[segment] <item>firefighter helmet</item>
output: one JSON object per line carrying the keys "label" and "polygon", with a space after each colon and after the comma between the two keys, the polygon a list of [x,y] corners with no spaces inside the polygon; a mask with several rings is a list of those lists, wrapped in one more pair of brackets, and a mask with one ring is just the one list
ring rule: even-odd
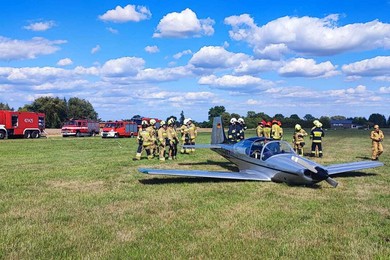
{"label": "firefighter helmet", "polygon": [[244,124],[245,123],[243,118],[239,118],[238,121],[240,124]]}
{"label": "firefighter helmet", "polygon": [[231,117],[230,123],[233,124],[237,122],[237,119],[233,117],[232,119]]}
{"label": "firefighter helmet", "polygon": [[170,118],[168,121],[168,125],[173,125],[175,121],[174,118]]}
{"label": "firefighter helmet", "polygon": [[166,123],[163,119],[161,122],[160,120],[160,126],[166,125]]}
{"label": "firefighter helmet", "polygon": [[156,124],[156,120],[154,119],[150,119],[149,123],[150,121],[150,125],[152,125],[152,126]]}
{"label": "firefighter helmet", "polygon": [[147,126],[148,124],[149,123],[145,120],[142,120],[142,123],[140,123],[144,126]]}
{"label": "firefighter helmet", "polygon": [[298,131],[302,129],[301,126],[302,125],[296,124],[295,126],[295,130]]}

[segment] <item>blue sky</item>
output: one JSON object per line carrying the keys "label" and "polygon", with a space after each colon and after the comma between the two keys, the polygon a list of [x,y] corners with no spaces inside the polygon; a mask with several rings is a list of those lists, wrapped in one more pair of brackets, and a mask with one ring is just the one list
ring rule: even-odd
{"label": "blue sky", "polygon": [[187,0],[175,1],[79,1],[75,0],[37,1],[0,0],[0,102],[7,103],[16,109],[41,96],[50,96],[63,98],[78,97],[90,101],[103,120],[128,118],[136,114],[153,117],[165,118],[171,115],[179,116],[182,110],[186,116],[199,121],[207,120],[209,108],[224,105],[227,111],[245,116],[247,111],[264,112],[272,116],[280,113],[288,117],[292,114],[320,116],[344,115],[348,117],[361,116],[367,117],[373,113],[380,113],[388,117],[390,112],[390,0],[378,1],[354,1],[350,0],[326,1],[264,1],[260,0],[220,1]]}

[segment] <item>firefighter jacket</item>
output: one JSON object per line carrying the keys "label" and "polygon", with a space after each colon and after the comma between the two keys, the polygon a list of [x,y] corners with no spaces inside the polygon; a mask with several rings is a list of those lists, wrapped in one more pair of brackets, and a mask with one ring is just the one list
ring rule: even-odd
{"label": "firefighter jacket", "polygon": [[267,126],[265,127],[264,127],[263,131],[264,137],[269,138],[271,137],[271,128]]}
{"label": "firefighter jacket", "polygon": [[281,140],[283,135],[283,129],[277,124],[273,124],[271,130],[271,137],[276,140]]}
{"label": "firefighter jacket", "polygon": [[262,125],[258,125],[256,129],[256,135],[259,137],[263,137],[264,135],[264,129]]}
{"label": "firefighter jacket", "polygon": [[186,125],[182,125],[179,129],[181,134],[181,138],[183,142],[187,137],[189,140],[189,130],[187,126]]}
{"label": "firefighter jacket", "polygon": [[150,134],[147,130],[148,129],[142,128],[139,133],[137,137],[139,144],[145,147],[147,147],[151,145],[154,141]]}
{"label": "firefighter jacket", "polygon": [[154,142],[157,140],[157,132],[154,126],[148,126],[146,129],[149,133]]}
{"label": "firefighter jacket", "polygon": [[188,131],[190,136],[190,139],[193,140],[196,138],[197,134],[197,129],[195,125],[196,124],[191,123],[188,127]]}
{"label": "firefighter jacket", "polygon": [[312,142],[315,143],[321,143],[322,141],[322,137],[324,137],[324,132],[322,128],[316,127],[315,128],[311,130],[310,137],[311,140],[312,138]]}
{"label": "firefighter jacket", "polygon": [[245,124],[238,124],[237,128],[238,130],[238,134],[237,139],[241,140],[245,139],[245,134],[244,132],[247,128]]}
{"label": "firefighter jacket", "polygon": [[383,130],[379,130],[378,132],[374,130],[375,131],[371,131],[371,133],[370,137],[373,142],[379,142],[383,141],[384,137],[384,135],[382,131]]}
{"label": "firefighter jacket", "polygon": [[235,142],[239,141],[237,140],[239,136],[239,132],[238,125],[234,123],[235,124],[231,124],[229,125],[228,134],[228,138],[229,142]]}
{"label": "firefighter jacket", "polygon": [[306,131],[303,129],[298,130],[300,131],[295,131],[295,132],[293,136],[293,140],[295,144],[299,144],[303,142],[304,142],[304,136],[307,136],[308,135]]}
{"label": "firefighter jacket", "polygon": [[178,143],[178,136],[176,131],[174,127],[170,126],[167,129],[167,137],[169,141],[171,144],[174,143]]}
{"label": "firefighter jacket", "polygon": [[158,130],[158,141],[159,145],[165,146],[166,144],[167,139],[168,135],[167,133],[167,129],[163,128],[165,127],[160,127]]}

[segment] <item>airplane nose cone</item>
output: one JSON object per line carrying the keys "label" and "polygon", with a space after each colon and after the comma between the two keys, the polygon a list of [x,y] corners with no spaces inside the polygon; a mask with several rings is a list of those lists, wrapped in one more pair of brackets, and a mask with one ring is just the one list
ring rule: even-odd
{"label": "airplane nose cone", "polygon": [[328,172],[324,169],[320,167],[316,166],[315,168],[317,171],[317,173],[315,173],[307,169],[304,172],[305,175],[310,177],[316,182],[322,181],[327,179],[329,177]]}

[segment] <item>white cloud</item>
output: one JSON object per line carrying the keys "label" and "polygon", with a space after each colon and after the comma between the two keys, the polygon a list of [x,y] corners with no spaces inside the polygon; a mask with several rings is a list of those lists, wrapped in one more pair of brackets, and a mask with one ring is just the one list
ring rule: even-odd
{"label": "white cloud", "polygon": [[91,54],[94,54],[100,51],[101,49],[100,45],[96,45],[95,47],[91,49]]}
{"label": "white cloud", "polygon": [[145,51],[149,53],[158,53],[160,51],[158,47],[155,45],[153,46],[147,46],[145,47]]}
{"label": "white cloud", "polygon": [[153,35],[153,37],[158,38],[163,38],[167,37],[174,38],[184,38],[199,37],[204,35],[209,36],[214,34],[214,28],[213,30],[214,20],[209,18],[205,19],[198,19],[195,13],[190,9],[188,8],[179,13],[173,12],[168,14],[163,17],[160,21],[157,27],[156,31]]}
{"label": "white cloud", "polygon": [[54,26],[55,26],[55,22],[53,21],[46,21],[44,22],[39,22],[31,23],[28,25],[23,27],[24,29],[34,31],[44,31],[48,30]]}
{"label": "white cloud", "polygon": [[239,65],[234,69],[234,72],[238,74],[252,74],[250,75],[256,74],[260,72],[267,71],[275,70],[279,68],[279,67],[283,65],[283,63],[279,61],[268,60],[264,59],[257,59],[253,60],[245,60],[241,61]]}
{"label": "white cloud", "polygon": [[108,61],[102,66],[101,71],[102,74],[107,77],[129,77],[136,76],[138,72],[142,69],[143,69],[145,62],[142,58],[130,57],[121,57],[123,58],[113,59]]}
{"label": "white cloud", "polygon": [[288,62],[282,67],[278,71],[280,75],[288,77],[328,77],[333,76],[338,74],[334,65],[329,61],[316,64],[316,62],[312,59],[297,58]]}
{"label": "white cloud", "polygon": [[241,53],[235,53],[229,52],[222,47],[216,46],[207,46],[201,48],[198,52],[194,54],[192,58],[188,62],[196,67],[209,68],[215,69],[216,68],[230,68],[238,65],[242,62],[249,59],[248,55]]}
{"label": "white cloud", "polygon": [[107,30],[113,34],[118,34],[119,32],[119,31],[111,27],[108,27]]}
{"label": "white cloud", "polygon": [[260,56],[263,55],[268,56],[273,53],[271,56],[277,56],[290,51],[307,55],[332,55],[348,51],[365,50],[370,50],[378,48],[390,48],[390,24],[384,23],[377,20],[365,23],[360,23],[350,24],[343,26],[337,26],[339,15],[330,15],[322,19],[307,16],[303,17],[291,17],[287,16],[279,18],[259,27],[255,24],[253,19],[247,13],[239,16],[233,16],[225,18],[225,23],[233,27],[229,32],[230,37],[237,41],[242,41],[246,42],[253,47],[255,53]]}
{"label": "white cloud", "polygon": [[118,23],[123,23],[131,21],[134,22],[138,22],[142,20],[150,19],[152,14],[151,13],[148,8],[143,6],[128,5],[123,8],[121,6],[117,6],[115,9],[107,11],[107,12],[100,16],[99,17],[100,20]]}
{"label": "white cloud", "polygon": [[187,50],[177,53],[174,55],[173,56],[174,59],[180,59],[182,56],[192,54],[192,51],[190,50]]}
{"label": "white cloud", "polygon": [[4,37],[0,36],[0,60],[4,60],[6,61],[13,60],[34,59],[41,55],[46,55],[54,53],[60,49],[58,45],[66,43],[66,41],[60,40],[51,41],[40,37],[35,37],[30,40],[24,41],[26,40],[19,40],[11,39]]}
{"label": "white cloud", "polygon": [[346,65],[342,65],[342,71],[348,75],[367,76],[385,76],[389,77],[390,75],[390,56],[378,56],[376,57],[371,59],[367,59],[357,62]]}
{"label": "white cloud", "polygon": [[61,66],[65,66],[73,64],[73,61],[69,58],[65,58],[60,60],[57,62],[57,65]]}

